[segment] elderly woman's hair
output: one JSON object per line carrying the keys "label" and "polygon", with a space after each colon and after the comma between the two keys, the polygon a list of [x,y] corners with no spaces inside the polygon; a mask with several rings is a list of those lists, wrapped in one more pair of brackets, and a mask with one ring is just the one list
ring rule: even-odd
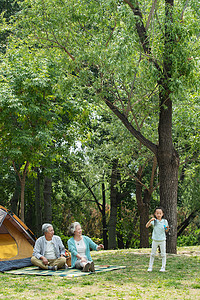
{"label": "elderly woman's hair", "polygon": [[76,229],[76,228],[78,225],[81,226],[79,222],[73,222],[69,227],[69,235],[74,235],[74,233]]}
{"label": "elderly woman's hair", "polygon": [[48,232],[48,228],[50,227],[54,227],[50,224],[48,223],[46,223],[42,225],[42,230],[43,234],[47,232]]}

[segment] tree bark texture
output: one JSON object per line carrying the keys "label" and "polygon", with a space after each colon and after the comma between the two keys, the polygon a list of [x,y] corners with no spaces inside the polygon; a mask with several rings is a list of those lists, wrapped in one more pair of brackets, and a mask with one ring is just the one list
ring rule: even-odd
{"label": "tree bark texture", "polygon": [[134,235],[134,228],[135,228],[138,221],[139,216],[139,212],[137,211],[134,217],[132,224],[132,230],[130,231],[129,232],[127,236],[127,239],[125,244],[125,248],[127,249],[131,247],[131,241]]}
{"label": "tree bark texture", "polygon": [[139,212],[140,218],[140,248],[149,248],[149,231],[147,227],[146,229],[146,223],[147,223],[149,219],[149,215],[150,199],[151,196],[147,190],[144,191],[144,195],[142,198],[142,187],[140,183],[138,182],[136,182],[136,198]]}
{"label": "tree bark texture", "polygon": [[108,227],[109,236],[108,245],[108,249],[116,249],[117,246],[116,241],[116,235],[117,215],[118,205],[117,192],[118,194],[117,190],[116,185],[118,181],[118,160],[114,160],[113,163],[112,168],[111,179],[110,198],[110,217]]}
{"label": "tree bark texture", "polygon": [[172,104],[169,95],[161,96],[161,103],[165,103],[165,105],[161,105],[159,123],[159,138],[158,153],[157,158],[159,169],[160,193],[160,205],[164,208],[165,212],[165,218],[168,220],[170,229],[167,240],[167,253],[176,253],[177,229],[177,199],[178,179],[178,175],[179,159],[178,155],[175,150],[172,141]]}
{"label": "tree bark texture", "polygon": [[122,207],[121,203],[122,197],[121,199],[121,194],[118,193],[117,200],[118,198],[118,205],[117,222],[117,226],[116,230],[117,236],[117,244],[119,249],[124,249],[124,244],[122,230],[122,225],[121,221],[122,215],[121,211]]}
{"label": "tree bark texture", "polygon": [[20,167],[18,171],[14,161],[13,162],[13,166],[16,173],[19,179],[20,183],[21,190],[20,197],[21,200],[20,205],[20,217],[23,222],[25,221],[25,198],[24,200],[25,186],[26,176],[28,171],[29,163],[29,161],[27,161],[24,168],[21,177],[20,171]]}
{"label": "tree bark texture", "polygon": [[18,204],[20,196],[20,182],[18,177],[16,174],[16,185],[15,190],[12,197],[10,201],[10,208],[13,213],[17,215],[18,215]]}
{"label": "tree bark texture", "polygon": [[45,177],[44,182],[43,199],[44,197],[44,222],[50,223],[51,225],[52,221],[52,206],[51,202],[52,190],[52,179],[48,177]]}
{"label": "tree bark texture", "polygon": [[103,181],[102,184],[102,197],[103,201],[101,202],[103,202],[102,209],[102,217],[103,233],[103,239],[104,249],[107,250],[108,248],[108,237],[107,233],[108,231],[107,227],[106,214],[106,202],[105,189],[105,185]]}
{"label": "tree bark texture", "polygon": [[24,198],[25,188],[25,178],[22,178],[21,183],[20,181],[21,185],[21,195],[20,199],[21,198],[20,213],[20,217],[23,223],[25,220],[25,202]]}
{"label": "tree bark texture", "polygon": [[36,231],[36,235],[39,236],[40,236],[41,232],[42,221],[41,204],[40,186],[41,184],[40,176],[40,172],[38,168],[37,169],[37,176],[35,180],[35,209]]}

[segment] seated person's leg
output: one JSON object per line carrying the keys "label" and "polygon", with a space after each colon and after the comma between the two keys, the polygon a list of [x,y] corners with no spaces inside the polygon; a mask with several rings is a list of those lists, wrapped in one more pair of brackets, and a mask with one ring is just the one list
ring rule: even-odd
{"label": "seated person's leg", "polygon": [[82,262],[79,260],[77,260],[75,264],[75,268],[80,269],[84,272],[88,272],[90,268],[91,264],[91,262],[87,261],[86,262]]}
{"label": "seated person's leg", "polygon": [[78,269],[83,269],[84,266],[82,262],[80,261],[82,260],[77,260],[75,264],[75,268]]}
{"label": "seated person's leg", "polygon": [[34,256],[32,256],[31,261],[32,264],[36,266],[46,270],[47,268],[48,270],[48,265],[44,265],[42,261],[43,260],[38,259]]}
{"label": "seated person's leg", "polygon": [[65,266],[66,262],[66,258],[65,257],[61,257],[59,258],[54,260],[51,264],[51,266],[57,266],[58,269],[60,269]]}

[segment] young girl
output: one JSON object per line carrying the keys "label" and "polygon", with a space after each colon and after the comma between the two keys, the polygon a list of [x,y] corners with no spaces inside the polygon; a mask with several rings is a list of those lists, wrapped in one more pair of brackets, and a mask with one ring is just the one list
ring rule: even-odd
{"label": "young girl", "polygon": [[169,228],[167,220],[163,218],[164,214],[163,208],[159,207],[155,209],[154,213],[154,217],[149,220],[146,225],[147,228],[153,225],[152,242],[152,250],[151,252],[149,266],[148,271],[151,272],[153,266],[154,260],[158,246],[160,246],[162,261],[162,266],[160,270],[161,272],[165,272],[166,260],[166,232],[168,232]]}

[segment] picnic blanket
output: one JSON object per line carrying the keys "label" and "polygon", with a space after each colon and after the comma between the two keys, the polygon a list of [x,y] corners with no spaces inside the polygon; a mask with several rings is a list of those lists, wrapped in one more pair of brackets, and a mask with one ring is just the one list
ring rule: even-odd
{"label": "picnic blanket", "polygon": [[82,272],[81,270],[69,268],[67,269],[60,269],[56,271],[48,270],[42,270],[37,267],[33,266],[15,270],[4,271],[8,274],[21,275],[30,275],[49,276],[53,276],[70,277],[68,278],[83,276],[94,274],[101,272],[105,272],[122,269],[126,268],[126,266],[122,266],[104,265],[95,265],[95,273],[91,272]]}

